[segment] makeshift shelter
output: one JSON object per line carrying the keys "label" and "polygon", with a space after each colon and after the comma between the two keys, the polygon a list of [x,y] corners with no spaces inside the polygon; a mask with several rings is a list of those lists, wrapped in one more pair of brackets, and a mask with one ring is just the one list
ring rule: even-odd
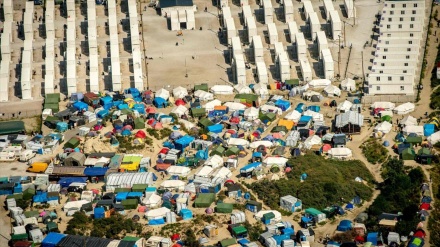
{"label": "makeshift shelter", "polygon": [[[188,95],[188,93],[187,89],[181,86],[179,86],[173,89],[173,96],[176,98],[183,98]],[[156,94],[157,96],[157,93]]]}
{"label": "makeshift shelter", "polygon": [[234,98],[235,103],[236,102],[239,102],[249,106],[259,107],[259,103],[260,103],[258,95],[252,94],[236,94]]}
{"label": "makeshift shelter", "polygon": [[324,94],[328,97],[339,97],[341,95],[341,91],[337,86],[331,85],[329,85],[324,88]]}
{"label": "makeshift shelter", "polygon": [[337,111],[343,113],[349,111],[350,111],[350,110],[353,105],[353,103],[349,101],[345,100],[343,103],[338,105],[337,107]]}
{"label": "makeshift shelter", "polygon": [[183,115],[187,115],[188,114],[188,110],[185,106],[181,105],[179,105],[172,108],[171,113],[176,114],[180,119]]}
{"label": "makeshift shelter", "polygon": [[284,116],[284,119],[291,120],[294,122],[298,122],[301,116],[301,113],[296,110],[294,110],[290,112]]}
{"label": "makeshift shelter", "polygon": [[215,209],[216,212],[219,213],[232,213],[233,208],[233,204],[227,203],[218,203]]}
{"label": "makeshift shelter", "polygon": [[204,108],[192,108],[190,109],[192,117],[196,117],[198,118],[206,116],[206,109]]}
{"label": "makeshift shelter", "polygon": [[191,171],[191,168],[187,167],[179,166],[171,166],[166,170],[169,175],[173,176],[177,176],[184,177],[188,176]]}
{"label": "makeshift shelter", "polygon": [[402,130],[404,135],[408,135],[412,133],[416,134],[418,136],[423,136],[424,132],[424,127],[422,126],[418,126],[418,125],[416,126],[405,126]]}
{"label": "makeshift shelter", "polygon": [[206,208],[208,207],[214,202],[215,198],[215,194],[213,193],[199,193],[196,198],[194,203],[194,207],[199,208]]}
{"label": "makeshift shelter", "polygon": [[407,114],[414,111],[415,109],[415,104],[410,102],[408,102],[394,108],[393,111],[395,113],[401,115]]}
{"label": "makeshift shelter", "polygon": [[289,212],[295,212],[302,209],[302,201],[297,198],[290,195],[286,195],[288,196],[281,197],[280,200],[280,207],[285,210]]}
{"label": "makeshift shelter", "polygon": [[187,135],[184,136],[175,141],[175,148],[181,151],[184,151],[184,149],[191,145],[195,138],[191,136]]}
{"label": "makeshift shelter", "polygon": [[73,149],[77,147],[78,145],[79,147],[80,141],[78,138],[74,137],[72,137],[69,141],[64,144],[64,149],[69,148]]}
{"label": "makeshift shelter", "polygon": [[231,86],[227,85],[216,85],[212,87],[211,87],[210,91],[214,94],[218,95],[221,94],[230,95],[228,94],[233,94],[234,90],[235,89]]}
{"label": "makeshift shelter", "polygon": [[155,97],[155,99],[153,101],[153,105],[158,108],[164,108],[168,106],[168,103],[166,99],[159,97]]}
{"label": "makeshift shelter", "polygon": [[352,222],[349,220],[342,220],[337,227],[337,230],[340,231],[345,232],[352,229],[353,228],[352,226]]}
{"label": "makeshift shelter", "polygon": [[423,164],[431,164],[432,160],[433,160],[434,156],[431,150],[427,148],[422,148],[417,152],[417,156],[416,159],[418,163]]}
{"label": "makeshift shelter", "polygon": [[135,129],[144,129],[145,127],[145,122],[143,118],[136,118],[134,121]]}
{"label": "makeshift shelter", "polygon": [[212,100],[214,99],[214,95],[211,93],[201,90],[197,90],[194,92],[194,96],[198,98],[201,101],[207,101]]}
{"label": "makeshift shelter", "polygon": [[245,208],[250,211],[254,213],[256,213],[262,210],[262,203],[260,202],[255,201],[251,200],[248,200],[245,205]]}
{"label": "makeshift shelter", "polygon": [[208,89],[208,84],[204,83],[202,84],[194,85],[194,91],[202,90],[203,91],[208,92],[209,88]]}
{"label": "makeshift shelter", "polygon": [[86,158],[84,154],[79,152],[74,152],[72,153],[71,153],[65,158],[64,163],[65,166],[84,166]]}
{"label": "makeshift shelter", "polygon": [[299,84],[299,79],[288,79],[290,80],[286,80],[285,83],[286,89],[289,90],[293,89],[295,87],[299,86],[300,82]]}
{"label": "makeshift shelter", "polygon": [[247,121],[251,121],[257,119],[258,119],[259,115],[259,109],[254,107],[249,107],[251,108],[247,108],[244,112],[244,117]]}
{"label": "makeshift shelter", "polygon": [[412,148],[408,148],[404,149],[400,155],[402,160],[415,160],[416,155],[414,149]]}
{"label": "makeshift shelter", "polygon": [[392,128],[392,124],[386,121],[382,122],[375,126],[374,129],[375,132],[381,132],[385,134],[389,133],[390,132]]}
{"label": "makeshift shelter", "polygon": [[395,108],[395,104],[390,102],[374,102],[374,103],[370,105],[371,109],[374,109],[381,108],[387,111],[388,110],[393,110]]}
{"label": "makeshift shelter", "polygon": [[439,142],[440,140],[440,131],[438,131],[434,133],[427,138],[428,142],[432,144],[430,145],[433,145]]}
{"label": "makeshift shelter", "polygon": [[433,124],[425,124],[424,127],[424,136],[430,137],[428,136],[432,135],[435,131],[435,125]]}
{"label": "makeshift shelter", "polygon": [[170,95],[169,91],[163,88],[160,89],[155,92],[155,97],[159,97],[164,99],[167,100],[169,100],[167,99],[171,96]]}
{"label": "makeshift shelter", "polygon": [[237,92],[239,94],[248,94],[252,93],[252,91],[247,85],[243,84],[236,84],[234,87],[234,88]]}
{"label": "makeshift shelter", "polygon": [[344,133],[360,133],[361,129],[363,125],[364,119],[363,115],[356,112],[350,111],[348,111],[343,113],[336,116],[335,123],[335,128],[340,131]]}
{"label": "makeshift shelter", "polygon": [[405,116],[401,121],[400,119],[399,125],[402,126],[414,126],[418,125],[418,123],[417,119],[411,116],[412,115],[409,115]]}
{"label": "makeshift shelter", "polygon": [[208,102],[203,106],[207,112],[213,111],[215,106],[220,106],[222,102],[220,100],[216,99],[213,100]]}
{"label": "makeshift shelter", "polygon": [[267,84],[261,83],[259,83],[254,85],[253,89],[256,95],[263,99],[266,99],[270,96],[269,91],[267,87]]}
{"label": "makeshift shelter", "polygon": [[331,148],[328,152],[329,157],[339,159],[344,159],[351,158],[352,156],[352,151],[348,148]]}
{"label": "makeshift shelter", "polygon": [[349,78],[347,78],[343,80],[340,85],[342,90],[351,92],[356,90],[356,84],[354,80]]}

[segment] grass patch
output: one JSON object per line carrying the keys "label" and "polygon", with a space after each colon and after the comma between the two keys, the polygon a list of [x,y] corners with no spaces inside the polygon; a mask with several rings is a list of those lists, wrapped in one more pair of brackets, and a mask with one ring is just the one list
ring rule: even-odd
{"label": "grass patch", "polygon": [[[369,182],[373,182],[373,177],[363,163],[357,160],[345,161],[331,160],[311,153],[306,154],[306,155],[290,159],[288,163],[292,168],[291,172],[287,174],[287,179],[283,179],[275,181],[264,180],[246,185],[257,194],[258,198],[262,200],[266,205],[273,209],[278,209],[280,197],[287,195],[291,195],[296,196],[303,201],[304,208],[313,207],[318,209],[322,209],[328,206],[341,203],[341,198],[345,198],[349,200],[358,195],[364,200],[369,200],[372,195],[372,189],[363,183],[354,182],[356,177],[360,177]],[[304,182],[300,182],[300,176],[305,172],[308,176]]]}
{"label": "grass patch", "polygon": [[385,162],[388,156],[388,150],[381,144],[375,139],[369,139],[361,145],[362,151],[362,152],[368,161],[369,162],[373,164],[378,164]]}

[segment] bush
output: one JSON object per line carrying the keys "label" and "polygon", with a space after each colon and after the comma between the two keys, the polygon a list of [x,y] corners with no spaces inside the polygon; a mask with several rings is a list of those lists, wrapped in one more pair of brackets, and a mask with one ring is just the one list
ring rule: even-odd
{"label": "bush", "polygon": [[[359,183],[354,181],[356,177],[360,177],[369,182],[373,182],[373,177],[363,163],[357,160],[347,161],[330,160],[312,153],[301,156],[294,159],[290,159],[288,163],[292,168],[291,172],[287,173],[287,179],[283,179],[275,181],[264,180],[247,185],[246,186],[254,191],[261,200],[272,209],[278,209],[280,197],[287,195],[295,196],[302,200],[304,207],[313,207],[321,209],[331,205],[340,203],[340,198],[345,198],[350,199],[356,196],[360,196],[363,200],[369,200],[372,195],[372,189],[363,183]],[[305,182],[300,182],[300,177],[305,172],[308,176]]]}
{"label": "bush", "polygon": [[430,108],[436,110],[440,109],[440,88],[437,88],[436,90],[432,92],[430,99],[431,99],[430,104]]}
{"label": "bush", "polygon": [[150,129],[147,129],[148,134],[156,139],[160,139],[160,136],[157,130],[155,129],[148,128]]}
{"label": "bush", "polygon": [[384,163],[388,156],[388,150],[381,144],[375,139],[369,139],[361,145],[362,151],[362,152],[368,161],[369,162],[373,164]]}
{"label": "bush", "polygon": [[159,131],[160,133],[160,139],[168,138],[171,134],[173,131],[171,129],[167,128],[164,128]]}

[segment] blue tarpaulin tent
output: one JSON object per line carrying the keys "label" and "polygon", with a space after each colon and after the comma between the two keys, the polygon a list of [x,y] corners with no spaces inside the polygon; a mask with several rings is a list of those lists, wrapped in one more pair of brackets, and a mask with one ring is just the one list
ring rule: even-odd
{"label": "blue tarpaulin tent", "polygon": [[72,96],[71,94],[70,100],[74,102],[81,101],[83,98],[84,100],[84,94],[82,93],[72,93]]}
{"label": "blue tarpaulin tent", "polygon": [[308,122],[312,120],[312,116],[301,116],[299,120],[299,122]]}
{"label": "blue tarpaulin tent", "polygon": [[129,192],[120,192],[118,193],[117,194],[115,198],[117,203],[118,202],[122,202],[122,201],[127,199]]}
{"label": "blue tarpaulin tent", "polygon": [[217,133],[221,133],[223,129],[223,125],[219,124],[215,124],[215,125],[208,126],[207,129],[210,132]]}
{"label": "blue tarpaulin tent", "polygon": [[84,171],[84,175],[89,176],[104,176],[108,169],[108,167],[86,167]]}
{"label": "blue tarpaulin tent", "polygon": [[68,187],[71,183],[75,182],[82,183],[86,183],[87,179],[87,177],[62,177],[58,182],[61,186],[62,187]]}
{"label": "blue tarpaulin tent", "polygon": [[135,110],[139,112],[140,114],[144,114],[146,113],[145,110],[145,106],[141,104],[136,104],[133,106],[133,110]]}
{"label": "blue tarpaulin tent", "polygon": [[132,98],[136,98],[140,96],[140,91],[136,88],[129,88],[123,91],[125,92],[124,93],[126,94],[130,94],[134,97]]}
{"label": "blue tarpaulin tent", "polygon": [[183,219],[184,220],[191,219],[193,216],[193,212],[192,214],[191,210],[187,209],[183,209],[180,211],[180,215]]}
{"label": "blue tarpaulin tent", "polygon": [[102,119],[106,117],[109,113],[109,111],[107,110],[102,110],[97,113],[97,117]]}
{"label": "blue tarpaulin tent", "polygon": [[105,217],[105,211],[104,207],[98,207],[94,208],[94,218],[96,219],[100,219]]}
{"label": "blue tarpaulin tent", "polygon": [[162,218],[158,219],[152,219],[148,221],[148,224],[151,225],[160,225],[165,224],[165,220]]}
{"label": "blue tarpaulin tent", "polygon": [[119,101],[113,101],[113,106],[117,107],[118,106],[121,104],[123,104],[125,103],[121,100],[117,100]]}
{"label": "blue tarpaulin tent", "polygon": [[287,111],[291,106],[290,102],[282,99],[278,99],[275,103],[275,106],[279,107],[283,111]]}
{"label": "blue tarpaulin tent", "polygon": [[165,108],[167,106],[167,102],[164,98],[158,97],[156,97],[153,101],[153,105],[157,107],[158,108]]}
{"label": "blue tarpaulin tent", "polygon": [[195,138],[191,136],[187,135],[186,135],[176,140],[175,144],[175,148],[181,151],[182,151],[187,147],[193,142]]}
{"label": "blue tarpaulin tent", "polygon": [[129,109],[129,108],[128,104],[124,104],[126,103],[122,104],[121,104],[117,106],[119,110],[125,109]]}
{"label": "blue tarpaulin tent", "polygon": [[113,105],[112,100],[113,102],[113,100],[111,96],[106,96],[100,99],[101,104],[106,110],[110,109]]}
{"label": "blue tarpaulin tent", "polygon": [[313,106],[309,106],[308,105],[307,110],[309,110],[319,113],[320,111],[320,106],[314,105]]}
{"label": "blue tarpaulin tent", "polygon": [[378,233],[376,232],[370,232],[372,233],[368,233],[367,238],[367,242],[371,242],[373,246],[376,246],[378,243]]}
{"label": "blue tarpaulin tent", "polygon": [[142,198],[143,194],[142,192],[129,192],[127,196],[127,199],[136,199],[140,200]]}
{"label": "blue tarpaulin tent", "polygon": [[435,125],[433,124],[425,124],[424,127],[424,136],[428,136],[432,135],[435,131]]}
{"label": "blue tarpaulin tent", "polygon": [[344,232],[352,229],[352,222],[349,220],[342,220],[339,224],[337,228],[338,231],[340,231]]}
{"label": "blue tarpaulin tent", "polygon": [[126,129],[122,131],[121,135],[123,136],[127,136],[131,135],[131,131],[127,129]]}
{"label": "blue tarpaulin tent", "polygon": [[62,132],[67,131],[68,127],[68,124],[64,122],[58,122],[56,125],[56,129],[60,132]]}
{"label": "blue tarpaulin tent", "polygon": [[36,203],[46,203],[48,201],[47,196],[47,192],[43,192],[43,193],[36,195],[33,196],[33,202]]}
{"label": "blue tarpaulin tent", "polygon": [[88,105],[86,103],[79,101],[77,103],[76,101],[73,105],[74,108],[79,111],[87,111],[88,109]]}
{"label": "blue tarpaulin tent", "polygon": [[56,247],[57,245],[66,235],[64,234],[53,232],[49,232],[47,236],[43,239],[41,246],[42,247]]}
{"label": "blue tarpaulin tent", "polygon": [[295,110],[299,112],[300,113],[302,113],[304,111],[305,107],[304,103],[300,103],[296,106]]}

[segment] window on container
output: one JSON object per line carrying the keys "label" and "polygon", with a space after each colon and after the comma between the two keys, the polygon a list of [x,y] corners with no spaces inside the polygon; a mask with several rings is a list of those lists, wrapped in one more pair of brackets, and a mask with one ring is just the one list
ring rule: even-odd
{"label": "window on container", "polygon": [[379,91],[380,91],[380,86],[376,86],[376,90]]}
{"label": "window on container", "polygon": [[406,59],[409,59],[411,57],[408,55],[406,55]]}
{"label": "window on container", "polygon": [[386,41],[385,44],[389,44],[389,41]]}
{"label": "window on container", "polygon": [[402,10],[401,13],[403,16],[405,13],[405,11]]}
{"label": "window on container", "polygon": [[388,48],[386,48],[385,47],[384,52],[388,52]]}
{"label": "window on container", "polygon": [[415,35],[412,33],[410,33],[409,36],[412,37]]}
{"label": "window on container", "polygon": [[414,10],[413,9],[412,14],[416,14],[416,11]]}
{"label": "window on container", "polygon": [[391,81],[392,79],[393,78],[389,76],[388,79],[388,81]]}
{"label": "window on container", "polygon": [[383,71],[379,71],[380,74],[383,74]]}
{"label": "window on container", "polygon": [[411,50],[411,48],[407,48],[407,51],[410,52]]}
{"label": "window on container", "polygon": [[402,16],[401,18],[398,19],[402,22],[403,20]]}
{"label": "window on container", "polygon": [[406,90],[404,88],[404,86],[400,86],[400,90],[402,91]]}
{"label": "window on container", "polygon": [[394,8],[395,6],[395,4],[391,4],[391,8]]}
{"label": "window on container", "polygon": [[380,77],[376,77],[376,80],[379,81],[380,81]]}
{"label": "window on container", "polygon": [[415,21],[415,17],[411,17],[411,21]]}
{"label": "window on container", "polygon": [[386,59],[386,56],[383,56],[383,59]]}
{"label": "window on container", "polygon": [[406,8],[406,4],[403,4],[403,8]]}
{"label": "window on container", "polygon": [[389,33],[388,32],[387,37],[391,37],[391,34]]}
{"label": "window on container", "polygon": [[390,29],[390,25],[387,25],[387,29]]}
{"label": "window on container", "polygon": [[381,63],[381,66],[384,67],[386,65],[383,63]]}
{"label": "window on container", "polygon": [[403,74],[404,72],[406,75],[407,71],[408,70],[403,70]]}
{"label": "window on container", "polygon": [[392,20],[392,18],[388,18],[388,21],[391,22]]}
{"label": "window on container", "polygon": [[417,7],[417,4],[414,4],[414,7]]}
{"label": "window on container", "polygon": [[398,27],[400,30],[402,28],[402,24],[399,24]]}
{"label": "window on container", "polygon": [[412,41],[408,41],[409,45],[410,44],[414,43]]}
{"label": "window on container", "polygon": [[410,24],[410,28],[414,28],[414,25],[412,24]]}
{"label": "window on container", "polygon": [[390,14],[393,15],[394,13],[394,11],[390,11]]}
{"label": "window on container", "polygon": [[404,81],[404,77],[402,75],[400,78],[401,81]]}
{"label": "window on container", "polygon": [[408,66],[408,63],[404,63],[404,66]]}

